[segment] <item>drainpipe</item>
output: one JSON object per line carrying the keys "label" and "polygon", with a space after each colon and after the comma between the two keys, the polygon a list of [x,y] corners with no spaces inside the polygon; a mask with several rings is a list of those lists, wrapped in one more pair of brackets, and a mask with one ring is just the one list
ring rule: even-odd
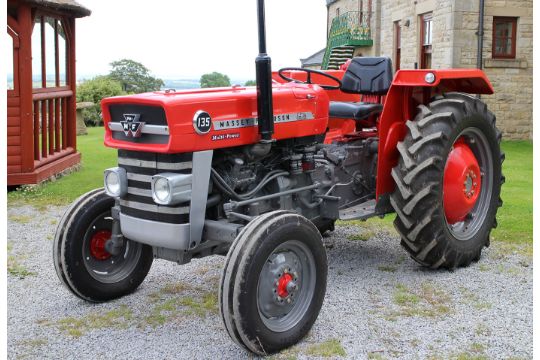
{"label": "drainpipe", "polygon": [[484,22],[485,0],[480,0],[479,5],[479,21],[477,34],[478,38],[477,62],[477,68],[482,70],[483,66],[483,52]]}

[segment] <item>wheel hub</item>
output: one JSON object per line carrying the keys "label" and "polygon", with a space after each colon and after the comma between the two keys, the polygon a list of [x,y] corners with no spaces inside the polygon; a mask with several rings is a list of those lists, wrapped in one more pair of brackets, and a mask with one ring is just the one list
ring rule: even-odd
{"label": "wheel hub", "polygon": [[260,306],[261,311],[269,318],[277,318],[287,315],[293,308],[301,291],[301,281],[302,267],[300,264],[300,260],[294,252],[288,251],[284,251],[271,255],[261,274],[260,290],[259,294]]}
{"label": "wheel hub", "polygon": [[445,168],[444,175],[443,193],[444,209],[448,224],[454,224],[465,220],[471,213],[479,197],[481,188],[481,173],[479,164],[475,155],[463,139],[459,139],[455,144],[448,157]]}
{"label": "wheel hub", "polygon": [[108,230],[102,230],[95,233],[92,237],[90,241],[90,253],[94,259],[101,260],[101,261],[106,260],[111,257],[110,253],[106,251],[105,247],[105,243],[111,238],[112,233]]}
{"label": "wheel hub", "polygon": [[283,274],[276,283],[275,290],[278,296],[277,300],[282,301],[290,296],[292,297],[294,293],[298,288],[298,286],[294,280],[294,276],[289,273],[289,269],[285,269]]}

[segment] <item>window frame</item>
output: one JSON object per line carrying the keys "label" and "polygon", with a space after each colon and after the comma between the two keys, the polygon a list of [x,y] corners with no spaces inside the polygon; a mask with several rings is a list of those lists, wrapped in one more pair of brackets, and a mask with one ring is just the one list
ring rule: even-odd
{"label": "window frame", "polygon": [[[40,12],[34,15],[34,24],[40,24],[39,30],[33,27],[32,34],[36,31],[40,31],[40,49],[32,49],[32,52],[37,51],[41,52],[41,61],[39,74],[41,86],[37,87],[33,87],[33,93],[42,93],[46,92],[70,89],[70,66],[71,66],[69,57],[71,44],[67,31],[65,19],[60,15],[54,13],[44,12]],[[46,57],[46,52],[45,25],[47,22],[45,18],[55,19],[54,26],[51,25],[54,31],[54,39],[52,44],[54,51],[54,70],[55,68],[54,86],[47,86],[47,82],[46,61],[48,60]],[[60,71],[60,60],[59,42],[58,37],[60,36],[59,27],[61,26],[65,35],[65,59],[62,60],[65,62],[65,77],[63,86],[61,84],[59,69]],[[32,73],[33,77],[37,74]]]}
{"label": "window frame", "polygon": [[[517,51],[517,31],[518,17],[509,17],[493,16],[492,51],[492,59],[515,59]],[[511,41],[511,54],[501,54],[496,52],[496,38],[500,38],[508,40],[509,38]],[[496,37],[496,24],[506,24],[511,22],[512,26],[512,32],[509,37]]]}

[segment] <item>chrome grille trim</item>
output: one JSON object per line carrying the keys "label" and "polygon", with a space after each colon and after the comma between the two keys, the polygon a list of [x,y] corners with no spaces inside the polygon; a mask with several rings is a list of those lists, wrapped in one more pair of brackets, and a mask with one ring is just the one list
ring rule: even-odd
{"label": "chrome grille trim", "polygon": [[122,165],[149,168],[161,170],[183,170],[192,168],[192,161],[175,163],[160,162],[143,160],[129,158],[125,158],[119,157],[118,160],[118,164]]}
{"label": "chrome grille trim", "polygon": [[150,183],[152,179],[152,176],[139,174],[128,172],[127,175],[128,180],[132,180],[137,181],[146,182]]}
{"label": "chrome grille trim", "polygon": [[156,204],[148,204],[134,201],[130,201],[122,199],[120,199],[120,205],[123,206],[139,210],[159,213],[166,214],[176,214],[174,215],[189,214],[189,206],[180,207],[174,208],[170,207],[160,206]]}
{"label": "chrome grille trim", "polygon": [[[145,134],[164,135],[169,135],[169,130],[168,126],[144,124],[143,129],[142,127],[141,133]],[[108,126],[111,131],[119,132],[123,132],[124,131],[122,126],[121,123],[117,122],[109,122]]]}
{"label": "chrome grille trim", "polygon": [[126,195],[121,198],[119,203],[121,212],[125,215],[135,218],[148,220],[166,224],[182,224],[189,223],[191,204],[190,202],[186,202],[176,205],[160,205],[155,203],[152,196],[151,183],[153,175],[164,173],[171,173],[187,175],[194,171],[193,167],[196,163],[193,160],[193,154],[188,153],[182,154],[160,154],[154,153],[119,150],[118,155],[118,166],[126,170],[128,182],[127,186],[128,188]]}
{"label": "chrome grille trim", "polygon": [[132,187],[128,187],[128,188],[127,192],[130,194],[152,198],[152,194],[151,190],[138,188]]}

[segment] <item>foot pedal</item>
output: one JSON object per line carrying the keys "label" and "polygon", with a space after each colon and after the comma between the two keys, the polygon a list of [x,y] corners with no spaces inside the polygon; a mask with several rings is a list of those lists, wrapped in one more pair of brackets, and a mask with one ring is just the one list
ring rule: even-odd
{"label": "foot pedal", "polygon": [[349,208],[343,209],[339,211],[339,220],[365,220],[376,215],[375,207],[376,203],[375,199],[368,201]]}

